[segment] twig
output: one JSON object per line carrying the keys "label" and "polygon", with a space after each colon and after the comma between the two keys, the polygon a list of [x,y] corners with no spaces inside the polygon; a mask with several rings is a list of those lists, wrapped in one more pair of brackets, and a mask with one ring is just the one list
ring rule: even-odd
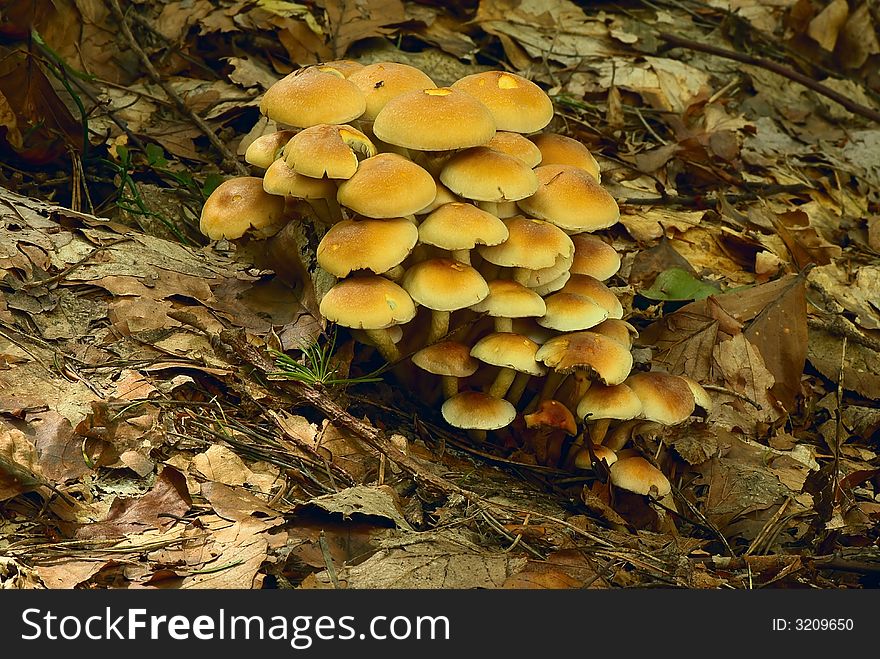
{"label": "twig", "polygon": [[753,200],[767,196],[777,194],[802,192],[810,189],[808,185],[800,184],[785,185],[773,184],[740,194],[728,194],[690,195],[686,196],[674,195],[645,198],[624,198],[619,200],[620,205],[640,206],[644,205],[688,207],[700,209],[709,209],[716,205],[722,195],[727,202],[733,204],[739,202]]}
{"label": "twig", "polygon": [[153,65],[148,56],[140,46],[130,29],[120,6],[118,0],[108,0],[110,9],[120,26],[122,33],[132,50],[136,53],[148,74],[154,83],[158,84],[172,101],[179,112],[185,116],[199,128],[222,157],[226,166],[240,175],[244,176],[249,174],[247,168],[238,161],[236,157],[212,130],[209,125],[194,112],[168,83],[164,81]]}
{"label": "twig", "polygon": [[660,32],[657,36],[667,42],[676,46],[692,50],[704,52],[725,58],[759,67],[798,83],[836,102],[851,112],[880,124],[880,112],[860,104],[830,88],[801,73],[792,70],[775,62],[705,44],[664,32]]}
{"label": "twig", "polygon": [[845,338],[876,352],[880,352],[880,341],[859,331],[857,327],[841,316],[834,314],[829,314],[827,319],[815,316],[808,316],[807,321],[808,327],[824,331],[836,336]]}
{"label": "twig", "polygon": [[757,410],[763,410],[762,405],[745,395],[722,386],[707,384],[702,384],[703,388],[708,390],[715,391],[729,395],[748,403],[753,406]]}

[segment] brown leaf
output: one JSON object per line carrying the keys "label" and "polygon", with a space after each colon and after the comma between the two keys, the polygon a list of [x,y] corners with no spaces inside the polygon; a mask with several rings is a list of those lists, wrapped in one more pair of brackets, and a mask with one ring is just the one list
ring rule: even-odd
{"label": "brown leaf", "polygon": [[802,269],[811,264],[826,265],[842,254],[842,249],[838,245],[833,245],[820,236],[816,230],[810,226],[809,216],[803,210],[797,210],[768,216],[791,254],[798,269]]}
{"label": "brown leaf", "polygon": [[76,533],[76,537],[80,539],[121,537],[129,533],[139,533],[149,529],[164,529],[178,523],[177,517],[185,515],[193,503],[187,490],[185,478],[182,473],[173,468],[166,466],[159,475],[151,489],[139,498],[118,498],[113,502],[105,519],[101,521],[81,526]]}
{"label": "brown leaf", "polygon": [[406,18],[403,2],[399,0],[361,0],[354,2],[347,0],[329,0],[324,4],[329,26],[329,42],[335,57],[342,57],[352,43],[365,38],[389,35],[392,31],[387,26],[404,22]]}
{"label": "brown leaf", "polygon": [[251,517],[267,520],[268,527],[282,523],[283,521],[278,512],[268,507],[263,500],[240,488],[235,488],[216,482],[207,482],[201,484],[201,493],[214,509],[218,516],[234,521],[242,521]]}
{"label": "brown leaf", "polygon": [[705,383],[710,376],[712,352],[718,338],[719,322],[711,317],[695,313],[688,313],[680,310],[657,321],[641,333],[637,340],[639,345],[649,345],[655,348],[652,361],[663,365],[668,372],[678,375],[687,375]]}
{"label": "brown leaf", "polygon": [[856,392],[872,400],[880,400],[880,355],[871,349],[851,341],[847,343],[845,360],[842,360],[843,352],[843,342],[841,338],[821,330],[809,329],[808,356],[811,364],[824,376],[834,383],[838,381],[842,362],[843,364],[843,387],[847,390]]}
{"label": "brown leaf", "polygon": [[33,491],[46,483],[39,473],[40,469],[36,449],[24,433],[17,429],[4,429],[0,426],[0,502],[27,492]]}
{"label": "brown leaf", "polygon": [[808,336],[806,310],[805,275],[799,275],[789,280],[789,285],[781,291],[778,297],[764,308],[745,330],[745,337],[758,349],[765,365],[775,380],[770,392],[789,413],[794,410],[796,396],[801,393],[801,378],[806,360]]}
{"label": "brown leaf", "polygon": [[35,58],[28,53],[18,50],[10,52],[0,47],[0,127],[4,128],[2,139],[19,157],[32,164],[43,164],[53,161],[63,154],[69,145],[80,151],[83,147],[83,130],[58,95]]}
{"label": "brown leaf", "polygon": [[769,393],[775,382],[774,377],[766,367],[760,352],[742,333],[718,344],[714,351],[715,362],[727,386],[731,389],[746,396],[762,406],[760,411],[749,405],[749,411],[754,413],[755,420],[771,421],[777,419],[780,413]]}

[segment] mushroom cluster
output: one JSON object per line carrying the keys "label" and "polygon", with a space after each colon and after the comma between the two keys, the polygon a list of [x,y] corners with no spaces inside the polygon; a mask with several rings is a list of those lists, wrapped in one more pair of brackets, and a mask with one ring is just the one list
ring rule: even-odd
{"label": "mushroom cluster", "polygon": [[[631,374],[634,328],[623,320],[623,305],[605,283],[622,264],[614,248],[594,233],[612,226],[620,219],[617,202],[600,184],[599,165],[583,143],[546,130],[555,112],[550,98],[538,85],[514,73],[491,71],[469,75],[440,88],[423,72],[406,64],[383,62],[367,65],[342,60],[298,69],[272,86],[264,95],[259,109],[283,130],[257,139],[247,148],[246,161],[265,170],[263,178],[238,178],[222,183],[206,204],[201,227],[213,239],[265,238],[282,230],[291,204],[306,204],[322,236],[316,255],[318,265],[338,280],[319,302],[322,315],[376,348],[389,363],[408,357],[424,378],[436,378],[444,420],[479,439],[522,418],[528,442],[541,462],[587,467],[600,453],[610,465],[636,423],[677,424],[694,412],[694,384],[675,376],[656,373]],[[579,431],[574,414],[585,428],[564,456],[562,449]]]}

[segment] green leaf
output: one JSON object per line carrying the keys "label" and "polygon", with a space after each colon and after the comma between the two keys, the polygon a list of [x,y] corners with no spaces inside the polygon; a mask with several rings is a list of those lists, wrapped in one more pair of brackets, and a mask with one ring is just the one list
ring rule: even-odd
{"label": "green leaf", "polygon": [[224,180],[221,175],[214,173],[209,173],[206,177],[202,189],[202,193],[206,199]]}
{"label": "green leaf", "polygon": [[649,288],[641,290],[639,294],[651,300],[664,301],[686,301],[703,299],[711,295],[720,293],[720,288],[701,281],[685,270],[680,268],[672,268],[659,273]]}
{"label": "green leaf", "polygon": [[149,165],[152,166],[165,167],[168,162],[164,154],[164,150],[156,144],[148,143],[145,147],[145,151]]}

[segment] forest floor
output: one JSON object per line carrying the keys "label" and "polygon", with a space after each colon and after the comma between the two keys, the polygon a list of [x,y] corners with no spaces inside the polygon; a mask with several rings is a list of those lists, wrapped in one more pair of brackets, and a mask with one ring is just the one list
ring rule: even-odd
{"label": "forest floor", "polygon": [[[855,588],[880,586],[880,49],[876,5],[862,1],[664,0],[577,4],[566,0],[473,0],[449,8],[431,1],[168,0],[162,3],[110,0],[33,0],[4,11],[0,25],[0,539],[0,585],[39,588],[622,588]],[[557,106],[553,129],[580,139],[597,156],[605,185],[621,205],[621,222],[606,232],[624,263],[610,283],[638,331],[635,364],[693,376],[710,390],[714,410],[674,431],[635,437],[637,448],[663,465],[674,485],[673,507],[611,490],[606,474],[535,465],[506,440],[477,446],[396,381],[358,382],[379,364],[375,354],[323,325],[302,303],[302,293],[256,268],[226,243],[208,245],[197,229],[201,204],[224,177],[250,172],[241,155],[253,139],[275,129],[257,110],[262,92],[297,66],[338,58],[413,63],[442,86],[472,72],[497,68],[517,72],[545,86]],[[283,350],[310,363],[296,348],[315,335],[345,383],[309,385],[281,376],[267,349]]]}

